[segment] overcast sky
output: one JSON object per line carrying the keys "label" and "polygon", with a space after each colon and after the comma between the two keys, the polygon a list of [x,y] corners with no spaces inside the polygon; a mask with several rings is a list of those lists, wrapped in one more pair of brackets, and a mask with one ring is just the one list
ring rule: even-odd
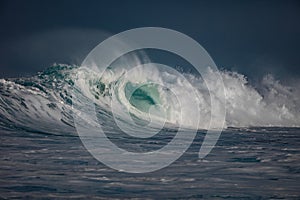
{"label": "overcast sky", "polygon": [[115,34],[133,28],[151,26],[170,28],[184,33],[197,40],[209,53],[220,68],[232,69],[251,77],[258,77],[270,72],[281,79],[300,78],[300,1],[277,1],[190,1],[184,0],[180,1],[142,0],[116,1],[112,0],[104,1],[46,0],[42,1],[22,0],[0,1],[0,77],[29,76],[55,63],[80,64],[87,53],[101,41],[110,34]]}

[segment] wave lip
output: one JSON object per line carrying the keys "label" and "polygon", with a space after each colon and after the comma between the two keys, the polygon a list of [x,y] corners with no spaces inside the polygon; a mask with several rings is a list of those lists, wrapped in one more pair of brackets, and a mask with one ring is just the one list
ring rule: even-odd
{"label": "wave lip", "polygon": [[[94,157],[111,168],[128,172],[137,173],[154,171],[170,164],[178,158],[191,144],[199,128],[206,129],[207,133],[202,143],[199,153],[199,158],[203,159],[214,147],[224,127],[226,119],[227,126],[232,124],[238,126],[246,124],[265,123],[273,124],[291,122],[295,116],[290,110],[277,109],[280,105],[276,102],[270,107],[260,93],[247,85],[246,79],[236,73],[219,72],[213,60],[201,45],[191,38],[181,33],[168,29],[153,27],[146,27],[124,31],[109,38],[102,42],[89,53],[80,67],[96,75],[100,81],[100,90],[108,92],[103,99],[108,101],[104,103],[112,113],[118,127],[124,132],[135,137],[146,137],[156,135],[155,128],[161,129],[167,122],[178,128],[177,133],[171,141],[161,149],[152,152],[144,153],[129,152],[118,147],[107,138],[106,132],[98,122],[95,105],[98,101],[102,104],[102,98],[96,97],[87,90],[82,78],[75,80],[75,89],[73,107],[79,111],[80,117],[75,114],[74,119],[76,129],[84,145]],[[195,74],[183,74],[168,66],[155,63],[140,63],[135,59],[129,59],[129,65],[113,65],[115,60],[134,51],[148,48],[168,51],[185,59],[195,68],[195,72],[200,74],[201,78]],[[130,166],[121,166],[115,163],[115,159],[124,161],[131,160]],[[151,118],[145,127],[133,121],[133,115],[138,122]],[[87,102],[78,91],[86,92],[91,98]],[[84,123],[85,119],[92,122],[88,126]],[[258,115],[263,115],[264,119],[257,120]],[[231,110],[225,118],[226,108]],[[276,115],[268,116],[263,114],[270,113]],[[105,149],[104,153],[98,149]],[[165,155],[171,152],[172,156]],[[115,155],[114,159],[109,155]],[[224,89],[224,78],[226,82]],[[172,70],[177,72],[172,74]]]}
{"label": "wave lip", "polygon": [[[109,110],[109,103],[114,83],[120,78],[120,74],[114,74],[111,72],[107,72],[108,75],[101,79],[94,73],[74,66],[62,65],[56,65],[30,78],[6,79],[0,79],[0,104],[1,126],[6,127],[27,127],[38,130],[51,131],[53,127],[57,127],[57,132],[63,127],[70,132],[70,127],[74,126],[72,118],[72,108],[71,104],[72,98],[70,92],[73,86],[72,81],[77,79],[81,82],[84,89],[83,95],[88,98],[95,99],[96,104],[105,110]],[[220,73],[224,81],[226,96],[226,127],[300,127],[299,100],[299,92],[296,88],[284,86],[270,75],[266,75],[259,86],[259,90],[249,84],[245,76],[236,72],[222,71]],[[183,74],[193,85],[200,85],[197,90],[198,99],[197,99],[201,112],[201,116],[200,129],[205,129],[209,114],[210,104],[207,91],[201,78],[190,74]],[[133,99],[129,99],[129,104],[138,109],[142,109],[143,105],[156,103],[162,99],[166,98],[153,86],[143,86],[134,95]],[[127,83],[125,89],[130,91],[130,87],[138,87],[133,83]],[[218,96],[217,85],[215,91],[211,93],[217,100]],[[214,79],[214,72],[211,70],[210,75],[212,82]],[[189,105],[187,96],[187,106]]]}

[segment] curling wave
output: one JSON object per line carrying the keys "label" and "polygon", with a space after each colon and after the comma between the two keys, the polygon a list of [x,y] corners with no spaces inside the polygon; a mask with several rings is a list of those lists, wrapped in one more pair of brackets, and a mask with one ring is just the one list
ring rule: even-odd
{"label": "curling wave", "polygon": [[[139,122],[153,120],[163,120],[170,126],[177,126],[179,117],[186,127],[194,128],[194,117],[190,115],[182,116],[181,107],[189,107],[192,100],[186,94],[190,92],[195,92],[198,99],[194,100],[199,107],[201,119],[198,128],[207,129],[210,119],[210,105],[211,97],[217,101],[220,95],[219,84],[215,71],[210,70],[208,76],[210,81],[214,82],[215,87],[208,91],[203,80],[198,76],[182,72],[184,79],[165,72],[161,72],[155,65],[151,69],[142,67],[130,72],[130,78],[124,78],[127,69],[111,70],[106,70],[102,76],[88,69],[65,65],[55,65],[31,78],[0,79],[0,127],[13,129],[22,128],[31,130],[55,133],[71,133],[74,129],[72,114],[77,112],[72,106],[71,90],[74,89],[74,81],[79,85],[78,92],[86,98],[91,100],[99,107],[98,111],[107,118],[112,118],[111,112],[112,108],[111,102],[113,97],[117,100],[114,108],[117,114],[122,118],[122,109],[128,110],[132,118]],[[272,126],[283,126],[287,127],[300,126],[299,95],[297,88],[283,86],[270,75],[266,76],[261,83],[258,90],[249,84],[246,77],[236,72],[220,71],[225,86],[226,102],[226,127]],[[184,101],[179,103],[176,97],[182,93]],[[192,85],[193,91],[189,91],[188,83]],[[151,111],[151,117],[148,116]]]}

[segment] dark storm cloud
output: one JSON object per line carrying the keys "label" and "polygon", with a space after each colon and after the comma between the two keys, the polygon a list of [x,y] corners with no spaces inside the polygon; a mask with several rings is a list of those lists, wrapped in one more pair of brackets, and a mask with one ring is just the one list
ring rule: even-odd
{"label": "dark storm cloud", "polygon": [[300,4],[296,1],[177,1],[61,1],[16,1],[1,1],[0,6],[0,64],[2,77],[30,74],[42,69],[56,62],[60,63],[79,64],[85,55],[89,51],[103,39],[103,32],[116,33],[132,28],[147,26],[154,26],[170,28],[180,31],[192,37],[202,44],[211,55],[219,67],[234,69],[251,77],[260,76],[266,73],[272,73],[284,79],[288,77],[300,77],[300,37]]}
{"label": "dark storm cloud", "polygon": [[2,46],[6,48],[0,48],[0,54],[8,56],[0,60],[1,69],[4,69],[0,71],[6,75],[21,76],[28,75],[48,67],[54,63],[75,64],[80,64],[84,58],[95,45],[107,38],[110,34],[101,31],[84,29],[86,30],[72,29],[64,29],[58,30],[41,32],[24,37],[16,39],[12,41],[3,41]]}

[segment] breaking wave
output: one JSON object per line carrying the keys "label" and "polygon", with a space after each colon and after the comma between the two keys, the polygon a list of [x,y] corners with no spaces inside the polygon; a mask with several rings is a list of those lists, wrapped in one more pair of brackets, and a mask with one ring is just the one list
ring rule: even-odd
{"label": "breaking wave", "polygon": [[[64,132],[69,133],[74,129],[73,114],[78,112],[72,107],[72,97],[71,92],[74,88],[74,81],[79,87],[75,88],[81,95],[90,100],[98,107],[97,111],[102,117],[100,123],[109,123],[113,117],[112,109],[122,118],[122,109],[128,110],[131,117],[138,123],[163,120],[170,126],[176,127],[179,119],[187,127],[193,128],[195,117],[189,113],[182,115],[181,108],[194,109],[191,100],[199,106],[200,118],[197,128],[207,129],[210,122],[210,104],[211,98],[218,102],[219,95],[219,81],[214,70],[209,70],[208,74],[209,80],[214,82],[215,87],[208,91],[202,78],[189,73],[181,73],[182,76],[176,76],[165,71],[161,72],[158,66],[153,65],[149,67],[140,67],[128,73],[127,69],[107,70],[101,76],[93,71],[86,68],[66,65],[55,65],[30,78],[0,79],[0,125],[4,128],[22,128],[46,132],[60,133]],[[226,102],[226,127],[275,126],[293,127],[300,126],[299,99],[299,93],[298,88],[286,87],[269,75],[265,76],[258,87],[251,86],[244,75],[229,71],[220,71],[225,86]],[[196,99],[192,99],[186,94],[196,93]],[[118,102],[112,108],[112,97]],[[179,104],[177,97],[181,95],[182,100]],[[125,74],[131,75],[124,79]]]}

